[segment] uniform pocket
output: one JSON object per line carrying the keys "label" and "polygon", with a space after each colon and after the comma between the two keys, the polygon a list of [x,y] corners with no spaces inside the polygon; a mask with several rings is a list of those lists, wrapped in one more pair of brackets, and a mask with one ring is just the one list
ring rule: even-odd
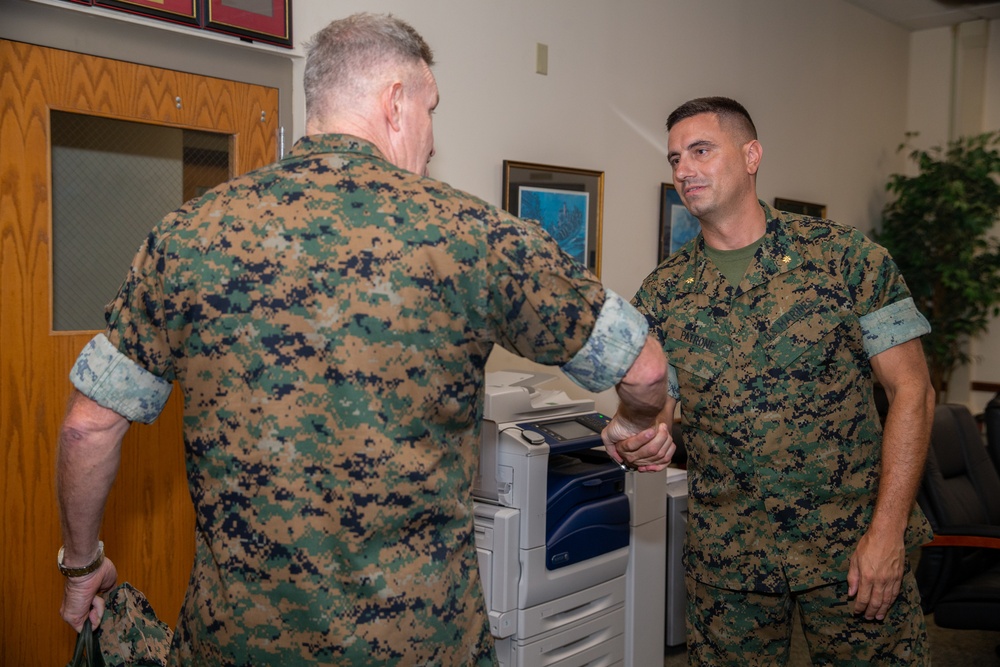
{"label": "uniform pocket", "polygon": [[690,374],[692,382],[700,389],[714,381],[727,365],[732,348],[729,342],[702,335],[683,327],[671,327],[665,333],[664,349],[669,363],[678,371],[681,385],[685,384],[682,372]]}
{"label": "uniform pocket", "polygon": [[784,315],[778,318],[770,329],[762,338],[765,352],[775,368],[787,368],[797,361],[799,366],[818,367],[827,367],[832,364],[839,349],[837,330],[845,325],[845,320],[840,311],[821,301],[809,304],[796,304]]}

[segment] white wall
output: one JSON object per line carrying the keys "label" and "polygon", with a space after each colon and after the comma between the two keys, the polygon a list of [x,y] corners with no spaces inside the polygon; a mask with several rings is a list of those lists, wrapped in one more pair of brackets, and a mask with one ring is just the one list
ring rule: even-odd
{"label": "white wall", "polygon": [[[755,118],[766,153],[759,183],[761,197],[769,201],[778,196],[827,204],[829,216],[867,231],[874,227],[886,198],[884,184],[889,174],[907,167],[896,150],[906,130],[920,130],[922,146],[945,142],[951,120],[953,30],[946,28],[909,33],[841,0],[424,0],[295,0],[292,30],[298,45],[332,19],[357,11],[393,12],[411,22],[435,48],[442,101],[435,123],[438,154],[431,166],[432,175],[499,204],[502,160],[508,159],[602,170],[606,173],[602,278],[609,287],[629,297],[655,264],[659,184],[671,178],[664,157],[666,115],[679,104],[694,96],[724,94],[741,100]],[[0,0],[0,37],[281,87],[281,112],[287,148],[304,130],[301,48],[278,55],[106,18],[65,2],[46,6],[20,0]],[[989,24],[983,108],[984,130],[1000,128],[1000,20]],[[973,346],[981,361],[970,370],[970,380],[1000,381],[1000,326]],[[535,75],[535,44],[549,45],[549,75]]]}
{"label": "white wall", "polygon": [[[1000,21],[991,21],[988,34],[983,110],[983,131],[1000,130]],[[972,350],[976,360],[971,371],[971,380],[987,383],[1000,383],[1000,319],[994,319],[989,332],[974,342]],[[994,394],[986,392],[972,392],[969,403],[975,412],[980,412]],[[1000,222],[994,230],[1000,238]]]}
{"label": "white wall", "polygon": [[[901,163],[894,150],[906,129],[908,33],[841,0],[588,0],[424,0],[416,4],[405,0],[297,0],[294,14],[296,41],[300,43],[331,20],[358,11],[392,12],[411,23],[435,49],[437,79],[442,98],[435,121],[437,155],[431,165],[431,175],[498,204],[501,197],[501,166],[504,159],[604,170],[605,190],[602,278],[607,286],[629,298],[656,263],[659,183],[671,180],[665,154],[667,114],[680,104],[696,96],[725,95],[741,100],[755,119],[765,152],[759,183],[761,197],[769,201],[778,196],[827,204],[829,217],[870,230],[885,200],[883,183]],[[549,45],[549,75],[534,73],[537,42]],[[294,102],[296,137],[305,125],[301,90]],[[497,354],[490,367],[519,365],[511,355]],[[599,407],[613,410],[612,399],[605,397]],[[295,78],[300,81],[303,62],[297,61]]]}
{"label": "white wall", "polygon": [[[967,24],[953,28],[940,28],[916,32],[911,36],[908,95],[908,129],[919,132],[913,143],[914,147],[927,148],[946,145],[955,136],[1000,130],[1000,21],[992,21],[984,26]],[[993,396],[993,392],[971,391],[972,382],[1000,383],[1000,320],[995,319],[989,331],[970,342],[968,349],[973,361],[969,367],[957,370],[953,378],[946,400],[966,404],[977,414]],[[915,167],[911,162],[902,166],[906,173],[914,173]],[[970,40],[969,32],[978,37]],[[1000,237],[1000,225],[995,232]]]}
{"label": "white wall", "polygon": [[[602,277],[608,286],[629,297],[655,264],[659,183],[670,180],[665,158],[665,118],[673,108],[691,97],[721,93],[742,100],[756,120],[765,152],[759,190],[766,200],[777,196],[826,203],[830,217],[870,230],[884,201],[884,178],[900,164],[894,150],[906,128],[908,33],[840,0],[759,0],[751,4],[741,0],[516,0],[472,3],[465,0],[344,0],[335,4],[314,0],[298,0],[295,9],[297,43],[334,18],[356,11],[390,11],[409,21],[434,47],[442,100],[435,122],[437,155],[431,165],[432,175],[498,204],[500,200],[502,160],[509,159],[605,170],[605,197]],[[549,76],[535,74],[535,43],[549,46]],[[304,113],[300,90],[295,101],[294,136],[302,133]],[[296,81],[301,75],[302,61],[297,61]]]}

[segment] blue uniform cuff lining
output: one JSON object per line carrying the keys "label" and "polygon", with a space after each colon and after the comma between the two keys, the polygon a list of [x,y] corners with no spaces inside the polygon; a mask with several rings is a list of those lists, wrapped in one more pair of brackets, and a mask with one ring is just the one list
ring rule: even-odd
{"label": "blue uniform cuff lining", "polygon": [[643,348],[648,332],[648,324],[645,318],[630,304],[614,292],[606,289],[605,301],[595,323],[593,331],[584,346],[562,369],[575,383],[589,391],[598,392],[615,386],[624,376]]}
{"label": "blue uniform cuff lining", "polygon": [[114,347],[103,333],[94,337],[80,353],[70,373],[70,380],[79,391],[102,406],[114,411],[129,420],[147,423],[153,422],[162,410],[172,390],[172,384],[142,368]]}

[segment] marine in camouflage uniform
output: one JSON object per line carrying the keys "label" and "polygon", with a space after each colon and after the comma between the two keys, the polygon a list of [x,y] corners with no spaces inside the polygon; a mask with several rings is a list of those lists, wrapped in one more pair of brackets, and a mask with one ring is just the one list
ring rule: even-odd
{"label": "marine in camouflage uniform", "polygon": [[[780,212],[760,201],[766,217],[766,233],[739,285],[730,284],[708,257],[700,234],[649,275],[632,301],[647,316],[671,363],[671,396],[680,401],[688,463],[688,522],[684,557],[695,614],[689,623],[729,624],[717,630],[732,637],[734,653],[759,651],[759,629],[766,619],[747,619],[747,625],[726,615],[727,601],[702,599],[702,583],[717,589],[765,593],[802,592],[837,583],[840,599],[826,602],[838,608],[827,622],[837,627],[807,627],[811,643],[829,640],[862,651],[866,620],[848,609],[845,580],[849,558],[870,524],[880,480],[881,425],[873,403],[872,356],[930,331],[926,321],[916,309],[900,274],[885,250],[851,227]],[[899,623],[910,636],[924,632],[912,575],[906,574],[903,595],[890,610],[884,624]],[[929,526],[917,507],[913,509],[905,539],[912,548],[930,539]],[[688,648],[712,665],[713,647],[696,646]],[[917,654],[896,664],[920,664]],[[850,652],[842,664],[859,664]]]}
{"label": "marine in camouflage uniform", "polygon": [[173,662],[221,665],[371,664],[444,665],[495,665],[478,572],[470,491],[477,464],[485,366],[494,343],[545,364],[557,364],[590,391],[607,389],[621,379],[646,340],[645,319],[570,258],[542,231],[462,192],[392,165],[369,142],[343,135],[305,137],[282,161],[229,182],[169,216],[150,233],[107,317],[108,329],[87,345],[71,374],[81,393],[134,421],[154,420],[176,380],[183,392],[187,468],[197,522],[195,563],[171,650]]}

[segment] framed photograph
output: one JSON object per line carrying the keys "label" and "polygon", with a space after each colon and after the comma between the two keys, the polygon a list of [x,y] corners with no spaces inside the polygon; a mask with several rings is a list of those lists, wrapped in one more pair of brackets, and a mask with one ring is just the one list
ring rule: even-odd
{"label": "framed photograph", "polygon": [[775,197],[774,202],[774,207],[779,210],[813,217],[826,218],[826,205]]}
{"label": "framed photograph", "polygon": [[673,184],[661,183],[660,194],[660,214],[658,264],[660,263],[686,243],[697,236],[700,232],[700,223],[684,206]]}
{"label": "framed photograph", "polygon": [[199,0],[93,0],[92,4],[95,6],[115,9],[138,15],[150,17],[187,25],[200,26],[200,20],[198,5]]}
{"label": "framed photograph", "polygon": [[561,248],[600,277],[604,172],[505,160],[503,164],[503,209],[519,217],[537,221],[559,244]]}
{"label": "framed photograph", "polygon": [[248,40],[269,43],[288,48],[292,48],[291,21],[291,0],[205,0],[205,25],[207,29],[232,35]]}

